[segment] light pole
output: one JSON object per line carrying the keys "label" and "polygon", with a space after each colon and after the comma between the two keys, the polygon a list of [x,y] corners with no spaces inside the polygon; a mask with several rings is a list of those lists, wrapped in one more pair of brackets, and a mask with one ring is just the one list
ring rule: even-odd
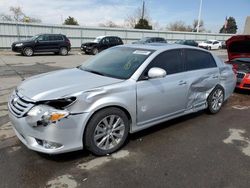
{"label": "light pole", "polygon": [[199,31],[200,24],[201,16],[202,2],[202,0],[200,0],[199,14],[198,17],[197,30],[197,34]]}

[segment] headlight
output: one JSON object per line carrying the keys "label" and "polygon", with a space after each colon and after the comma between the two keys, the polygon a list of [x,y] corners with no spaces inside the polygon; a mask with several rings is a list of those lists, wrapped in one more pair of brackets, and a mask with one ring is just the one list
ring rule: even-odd
{"label": "headlight", "polygon": [[32,125],[33,126],[43,125],[46,126],[59,120],[68,116],[69,114],[70,113],[66,110],[59,110],[49,106],[45,105],[39,105],[34,107],[26,114],[28,115],[27,118],[28,123]]}
{"label": "headlight", "polygon": [[23,46],[23,43],[19,43],[14,46],[18,47]]}

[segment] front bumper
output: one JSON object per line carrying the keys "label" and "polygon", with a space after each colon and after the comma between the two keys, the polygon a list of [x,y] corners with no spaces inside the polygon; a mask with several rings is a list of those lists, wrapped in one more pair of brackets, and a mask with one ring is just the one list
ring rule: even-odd
{"label": "front bumper", "polygon": [[208,49],[208,46],[197,46],[204,49]]}
{"label": "front bumper", "polygon": [[15,52],[21,53],[23,49],[23,47],[21,46],[17,47],[14,45],[12,45],[12,51]]}
{"label": "front bumper", "polygon": [[[83,148],[83,140],[82,142],[84,128],[87,122],[88,113],[84,113],[75,115],[71,115],[55,123],[45,126],[39,125],[41,126],[34,127],[27,122],[27,117],[23,117],[19,118],[15,116],[9,111],[9,116],[15,132],[20,141],[30,149],[36,151],[48,154],[56,154],[79,150]],[[44,147],[40,142],[45,140],[47,141],[60,144],[61,146],[57,148],[53,149],[49,149]]]}
{"label": "front bumper", "polygon": [[91,53],[93,48],[92,47],[82,46],[81,45],[81,50],[85,52],[86,53]]}

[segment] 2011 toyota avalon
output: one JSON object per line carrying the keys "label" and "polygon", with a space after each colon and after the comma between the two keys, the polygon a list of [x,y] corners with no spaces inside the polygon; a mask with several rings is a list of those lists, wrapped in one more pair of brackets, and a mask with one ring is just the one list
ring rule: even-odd
{"label": "2011 toyota avalon", "polygon": [[114,47],[104,51],[77,68],[56,71],[32,77],[21,83],[11,95],[8,105],[10,118],[17,136],[28,148],[40,152],[51,154],[55,154],[77,150],[85,148],[97,155],[103,155],[111,153],[119,149],[124,143],[129,133],[133,133],[167,120],[205,109],[214,114],[220,110],[224,101],[230,96],[234,89],[236,83],[236,79],[231,65],[227,65],[218,58],[206,50],[174,44],[170,45],[161,45],[127,45]]}

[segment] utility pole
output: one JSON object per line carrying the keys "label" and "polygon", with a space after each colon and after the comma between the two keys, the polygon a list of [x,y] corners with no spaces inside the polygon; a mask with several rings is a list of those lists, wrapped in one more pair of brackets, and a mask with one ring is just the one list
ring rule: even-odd
{"label": "utility pole", "polygon": [[145,2],[143,0],[142,13],[142,21],[144,19],[144,15],[145,7]]}
{"label": "utility pole", "polygon": [[200,0],[199,14],[198,17],[197,32],[198,34],[199,32],[200,22],[201,18],[201,14],[202,4],[202,0]]}

